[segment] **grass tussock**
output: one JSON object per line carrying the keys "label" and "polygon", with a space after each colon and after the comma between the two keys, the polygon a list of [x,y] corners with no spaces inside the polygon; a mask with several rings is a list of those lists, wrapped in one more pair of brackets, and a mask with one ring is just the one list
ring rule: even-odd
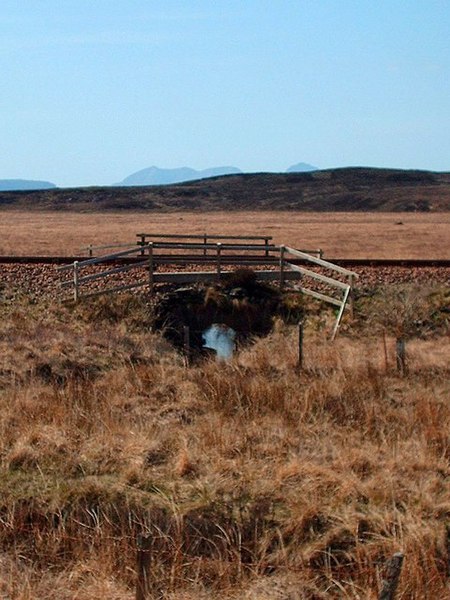
{"label": "grass tussock", "polygon": [[0,596],[17,600],[36,598],[129,599],[134,598],[136,535],[149,533],[152,556],[152,592],[154,597],[186,599],[230,598],[268,599],[377,598],[384,561],[399,549],[406,554],[397,597],[404,599],[445,598],[448,594],[448,528],[450,524],[450,482],[448,333],[408,342],[408,377],[395,373],[394,339],[371,335],[359,323],[347,324],[349,334],[330,344],[314,320],[305,327],[304,370],[296,369],[296,329],[279,323],[270,336],[240,350],[229,364],[207,360],[187,369],[181,357],[157,334],[150,331],[145,307],[127,299],[109,307],[101,303],[75,309],[36,305],[3,306],[0,328]]}

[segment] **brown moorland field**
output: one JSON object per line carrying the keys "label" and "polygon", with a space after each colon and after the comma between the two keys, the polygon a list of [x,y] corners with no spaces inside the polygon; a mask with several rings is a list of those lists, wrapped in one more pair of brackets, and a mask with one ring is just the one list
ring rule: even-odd
{"label": "brown moorland field", "polygon": [[[442,280],[416,281],[406,268],[393,277],[362,281],[355,298],[355,316],[345,315],[340,335],[333,344],[327,339],[335,314],[315,301],[293,305],[291,314],[305,313],[303,370],[297,368],[297,327],[277,319],[270,335],[240,346],[230,363],[218,363],[209,357],[189,365],[155,326],[155,300],[141,295],[97,298],[72,305],[55,301],[55,293],[40,294],[44,280],[56,278],[53,265],[24,265],[22,278],[13,267],[0,267],[0,597],[13,600],[135,599],[137,534],[152,534],[151,598],[174,600],[377,600],[387,559],[400,550],[405,556],[397,597],[402,600],[444,599],[450,597],[450,406],[450,289]],[[273,234],[275,242],[302,246],[323,247],[327,256],[422,258],[449,258],[450,213],[386,213],[358,214],[255,212],[225,213],[75,213],[6,211],[0,217],[0,254],[77,254],[83,244],[131,241],[138,231]],[[395,338],[402,335],[406,340],[407,372],[396,371]],[[233,298],[233,307],[249,310],[250,297]],[[224,301],[218,290],[209,289],[207,298]]]}
{"label": "brown moorland field", "polygon": [[151,233],[203,233],[253,235],[272,235],[275,243],[291,245],[298,248],[323,248],[326,257],[337,258],[411,258],[450,259],[450,213],[311,213],[274,211],[212,212],[144,212],[88,213],[48,211],[23,211],[11,210],[0,213],[0,255],[78,255],[81,248],[91,243],[100,245],[109,243],[134,242],[136,233],[143,231]]}

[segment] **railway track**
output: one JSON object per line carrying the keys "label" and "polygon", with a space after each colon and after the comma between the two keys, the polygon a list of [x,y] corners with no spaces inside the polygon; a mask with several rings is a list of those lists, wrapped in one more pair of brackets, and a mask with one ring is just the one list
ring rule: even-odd
{"label": "railway track", "polygon": [[[413,268],[450,268],[450,259],[380,259],[372,258],[368,259],[356,258],[327,258],[327,260],[337,265],[347,268],[369,267],[376,268],[396,267]],[[0,264],[19,265],[60,265],[87,260],[88,256],[0,256]],[[188,263],[203,264],[213,262],[214,256],[203,256],[198,255],[166,255],[159,257],[156,262],[163,264],[182,260]],[[238,255],[224,259],[224,264],[235,265],[248,265],[261,263],[261,256]],[[143,260],[138,257],[124,257],[106,261],[105,264],[130,264]],[[303,260],[291,259],[293,264],[302,264]],[[278,257],[272,257],[273,264],[278,264]],[[270,261],[264,256],[265,265]]]}
{"label": "railway track", "polygon": [[[335,259],[334,263],[353,270],[359,275],[357,287],[367,289],[385,285],[412,284],[425,287],[429,285],[450,287],[450,261],[436,260],[376,260],[346,259],[339,261]],[[4,257],[0,257],[0,305],[3,299],[19,297],[24,295],[36,298],[46,298],[52,300],[61,300],[61,292],[62,274],[55,269],[59,265],[72,263],[76,257],[57,257],[10,257],[6,261]],[[119,284],[126,285],[131,282],[127,273],[119,273]],[[157,265],[158,272],[172,271],[173,267],[169,265]],[[195,265],[178,266],[184,270],[195,269]],[[94,266],[91,273],[104,269],[104,266]],[[116,264],[120,269],[120,260]]]}

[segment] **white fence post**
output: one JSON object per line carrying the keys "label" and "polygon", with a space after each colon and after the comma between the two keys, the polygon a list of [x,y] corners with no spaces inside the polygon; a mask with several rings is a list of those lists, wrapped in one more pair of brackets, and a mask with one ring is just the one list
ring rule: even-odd
{"label": "white fence post", "polygon": [[348,300],[349,301],[349,305],[350,315],[353,320],[354,316],[354,283],[355,279],[354,275],[350,275],[348,278],[350,288]]}
{"label": "white fence post", "polygon": [[221,243],[217,243],[217,277],[218,281],[220,281],[221,275],[221,253],[222,245]]}

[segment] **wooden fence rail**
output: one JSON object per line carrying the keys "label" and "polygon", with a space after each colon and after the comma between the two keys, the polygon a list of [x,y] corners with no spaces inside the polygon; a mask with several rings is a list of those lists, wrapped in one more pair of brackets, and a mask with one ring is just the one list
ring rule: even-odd
{"label": "wooden fence rail", "polygon": [[141,240],[137,242],[141,247],[145,247],[148,243],[158,239],[198,240],[202,240],[202,246],[203,254],[206,255],[208,251],[208,244],[224,240],[243,241],[252,242],[256,241],[263,242],[265,254],[267,257],[269,254],[269,243],[272,239],[272,236],[253,236],[212,234],[202,233],[204,234],[166,234],[144,233],[139,233],[135,235]]}
{"label": "wooden fence rail", "polygon": [[[135,243],[141,247],[147,246],[150,242],[159,241],[159,243],[164,243],[164,241],[182,240],[184,241],[188,240],[193,243],[193,240],[198,240],[202,243],[200,248],[206,255],[208,250],[208,244],[215,244],[220,240],[222,244],[226,240],[248,242],[253,242],[261,242],[255,245],[261,246],[265,256],[269,256],[271,250],[275,247],[272,241],[272,236],[265,235],[259,236],[253,236],[210,234],[206,233],[200,234],[171,234],[149,233],[139,233],[135,235],[138,239]],[[101,250],[107,250],[132,247],[134,242],[128,243],[119,243],[104,245],[96,245],[90,244],[80,249],[88,252],[89,258],[93,258],[96,251]],[[302,251],[312,255],[316,255],[320,258],[323,258],[323,250],[319,248],[317,249],[306,249]]]}
{"label": "wooden fence rail", "polygon": [[[336,335],[348,301],[350,300],[350,310],[353,317],[353,289],[355,281],[358,277],[356,273],[317,257],[312,256],[302,251],[286,246],[280,246],[280,284],[282,287],[285,277],[284,268],[299,273],[303,276],[316,280],[324,284],[329,288],[338,290],[341,296],[337,297],[322,293],[302,285],[296,287],[301,292],[336,306],[339,308],[332,334],[332,340]],[[313,265],[317,265],[334,274],[334,278],[312,270],[311,269],[293,264],[286,259],[288,255],[303,259],[308,263]],[[344,282],[337,278],[337,276],[343,277],[347,280]]]}

